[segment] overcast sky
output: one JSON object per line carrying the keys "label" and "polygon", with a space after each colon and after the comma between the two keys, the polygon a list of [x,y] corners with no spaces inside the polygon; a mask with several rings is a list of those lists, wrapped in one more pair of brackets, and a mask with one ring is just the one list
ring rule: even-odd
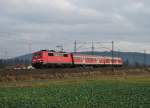
{"label": "overcast sky", "polygon": [[24,54],[29,52],[29,43],[33,43],[31,45],[32,52],[41,49],[54,49],[56,45],[62,44],[67,51],[71,51],[73,48],[73,44],[74,40],[88,42],[92,41],[105,42],[115,41],[115,49],[123,51],[141,51],[145,49],[150,49],[150,0],[0,0],[0,58],[7,56],[8,57],[12,57]]}

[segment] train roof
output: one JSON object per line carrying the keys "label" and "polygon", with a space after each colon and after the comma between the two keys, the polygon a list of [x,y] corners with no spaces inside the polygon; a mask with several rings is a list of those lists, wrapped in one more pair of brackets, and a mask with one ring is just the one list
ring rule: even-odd
{"label": "train roof", "polygon": [[[91,57],[106,57],[110,59],[112,58],[111,56],[103,56],[99,55],[85,54],[78,53],[66,52],[62,51],[48,50],[42,50],[35,52],[36,53],[45,51],[51,53],[57,53],[70,54],[72,53],[74,56],[85,56],[88,57],[86,56]],[[114,59],[123,59],[120,57],[113,57],[113,60]]]}
{"label": "train roof", "polygon": [[49,50],[39,50],[41,51],[37,51],[33,53],[43,52],[56,53],[61,53],[68,54],[68,52],[62,51]]}

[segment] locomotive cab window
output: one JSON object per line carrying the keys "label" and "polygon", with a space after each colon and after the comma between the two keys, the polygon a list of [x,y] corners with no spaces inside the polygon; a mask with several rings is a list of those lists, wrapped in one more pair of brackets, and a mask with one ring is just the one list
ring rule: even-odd
{"label": "locomotive cab window", "polygon": [[52,53],[48,53],[48,56],[54,56],[54,54]]}
{"label": "locomotive cab window", "polygon": [[35,53],[34,56],[42,56],[42,54],[40,53]]}

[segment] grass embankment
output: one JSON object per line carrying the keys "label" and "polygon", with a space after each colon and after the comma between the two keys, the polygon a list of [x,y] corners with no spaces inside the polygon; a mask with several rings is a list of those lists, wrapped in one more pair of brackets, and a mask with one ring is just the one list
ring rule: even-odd
{"label": "grass embankment", "polygon": [[26,70],[0,70],[0,82],[12,82],[25,81],[42,80],[47,80],[64,79],[73,78],[90,77],[105,76],[109,77],[114,76],[118,76],[126,78],[129,76],[145,76],[150,75],[150,68],[128,68],[126,67],[114,68],[114,71],[112,71],[112,68],[108,67],[104,67],[106,68],[58,68],[50,69]]}
{"label": "grass embankment", "polygon": [[149,108],[150,106],[150,77],[129,77],[125,79],[124,78],[116,77],[107,77],[103,76],[105,77],[85,78],[78,78],[62,80],[51,80],[27,81],[19,82],[1,83],[0,90],[0,108]]}

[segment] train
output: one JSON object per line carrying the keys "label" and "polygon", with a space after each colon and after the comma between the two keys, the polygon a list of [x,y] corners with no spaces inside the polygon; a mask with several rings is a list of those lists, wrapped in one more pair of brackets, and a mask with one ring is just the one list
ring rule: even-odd
{"label": "train", "polygon": [[41,50],[33,53],[32,62],[32,66],[35,68],[41,68],[48,67],[46,68],[55,67],[75,67],[79,66],[86,67],[90,66],[93,67],[112,66],[117,66],[119,67],[123,65],[123,59],[119,57],[114,57],[102,56],[94,55],[84,54],[76,53],[66,52],[50,50]]}

